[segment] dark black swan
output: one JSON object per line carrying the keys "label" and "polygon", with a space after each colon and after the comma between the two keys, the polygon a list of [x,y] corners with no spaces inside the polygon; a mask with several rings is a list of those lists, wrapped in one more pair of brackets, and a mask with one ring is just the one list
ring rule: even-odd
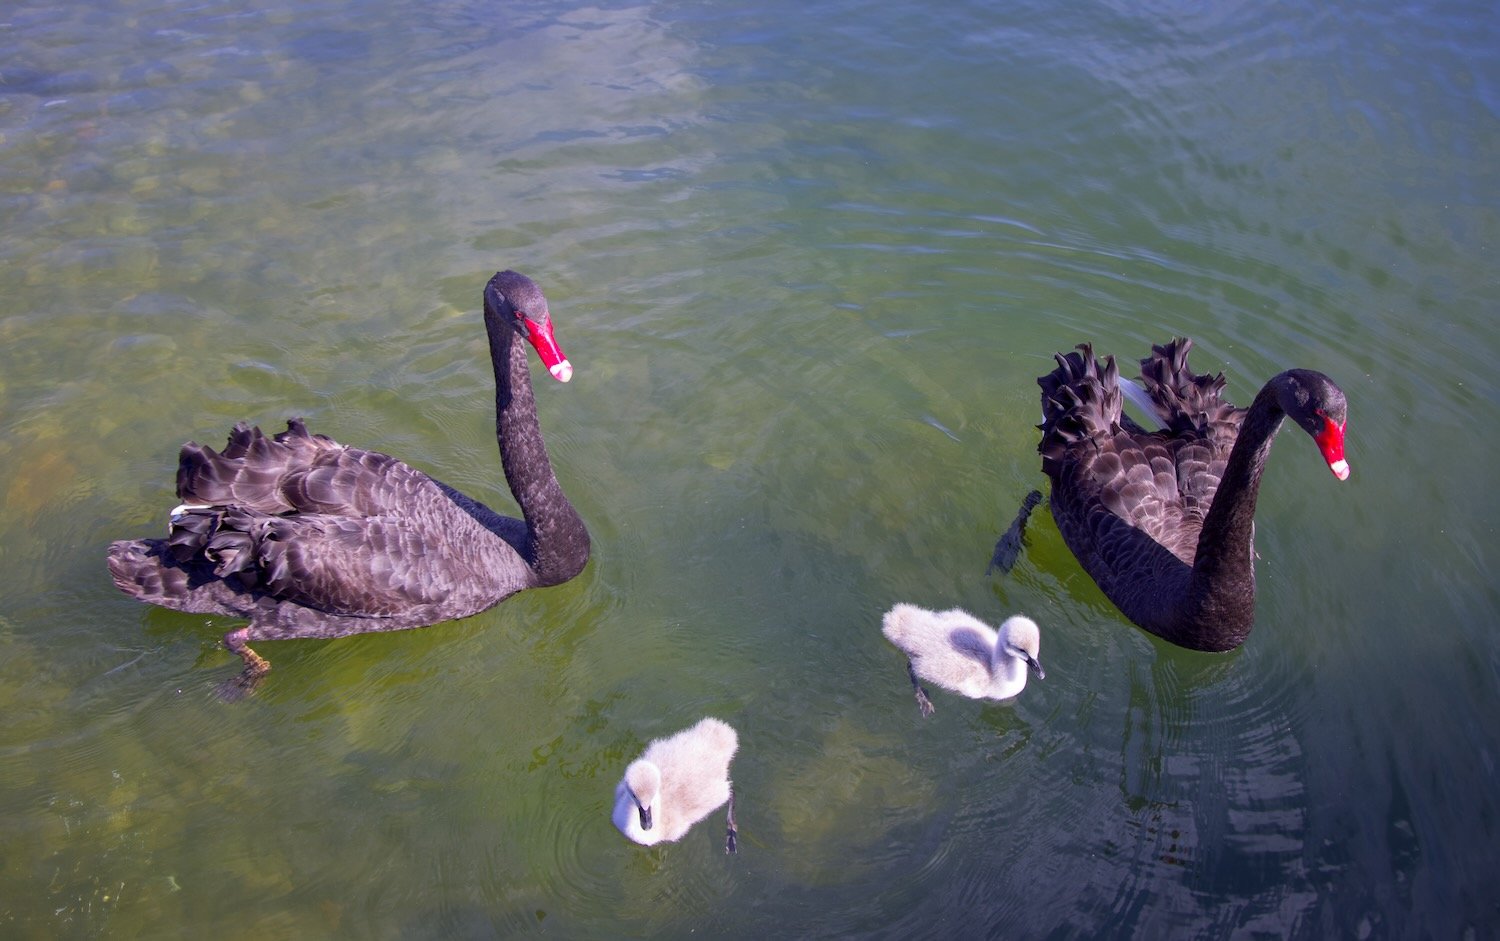
{"label": "dark black swan", "polygon": [[539,428],[524,336],[556,379],[567,382],[573,370],[555,340],[547,302],[537,284],[516,271],[496,273],[484,290],[484,315],[496,382],[497,436],[505,476],[524,519],[507,518],[386,454],[339,445],[328,437],[309,434],[299,418],[272,439],[244,423],[236,425],[223,452],[190,442],[181,449],[177,479],[179,506],[172,513],[168,538],[114,542],[107,559],[116,586],[140,600],[180,611],[248,618],[249,624],[225,634],[224,643],[245,661],[237,685],[249,690],[270,666],[248,646],[248,641],[330,637],[424,626],[481,612],[518,591],[565,582],[583,571],[591,549],[586,527],[558,484]]}
{"label": "dark black swan", "polygon": [[1122,413],[1122,388],[1113,356],[1097,361],[1089,344],[1056,358],[1059,368],[1039,378],[1044,416],[1040,449],[1044,473],[1052,480],[1050,507],[1065,542],[1108,598],[1133,622],[1170,642],[1195,650],[1226,651],[1241,645],[1252,629],[1254,612],[1253,522],[1260,479],[1274,438],[1284,418],[1290,418],[1312,437],[1335,476],[1342,481],[1350,474],[1343,447],[1347,408],[1344,392],[1324,374],[1299,368],[1282,372],[1266,383],[1247,410],[1221,400],[1224,376],[1195,376],[1186,365],[1191,340],[1179,339],[1154,349],[1141,365],[1145,399],[1164,429],[1149,432]]}

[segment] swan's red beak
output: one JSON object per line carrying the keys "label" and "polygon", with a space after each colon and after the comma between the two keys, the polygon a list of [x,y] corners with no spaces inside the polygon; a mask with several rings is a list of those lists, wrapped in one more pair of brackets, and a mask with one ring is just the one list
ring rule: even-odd
{"label": "swan's red beak", "polygon": [[1327,415],[1322,415],[1323,427],[1314,439],[1332,472],[1340,481],[1346,480],[1350,474],[1350,467],[1344,456],[1344,424],[1336,424]]}
{"label": "swan's red beak", "polygon": [[550,318],[540,323],[528,317],[523,316],[528,338],[551,375],[560,382],[568,383],[572,374],[572,367],[560,348],[555,338]]}

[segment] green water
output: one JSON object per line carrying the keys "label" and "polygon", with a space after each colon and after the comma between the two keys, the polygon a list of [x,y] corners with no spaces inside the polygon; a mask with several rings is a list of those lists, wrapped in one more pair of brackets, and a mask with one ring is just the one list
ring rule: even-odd
{"label": "green water", "polygon": [[[1497,315],[1493,251],[1500,234],[1500,24],[1487,4],[906,4],[464,3],[29,3],[0,11],[0,867],[0,935],[8,937],[1165,937],[1489,937],[1499,926],[1500,595],[1494,587]],[[594,535],[594,559],[581,577],[457,623],[386,635],[263,645],[275,669],[254,698],[226,705],[213,692],[238,664],[217,642],[236,623],[146,608],[115,592],[102,563],[108,541],[162,532],[182,440],[219,444],[232,423],[306,416],[310,430],[391,453],[508,512],[493,436],[493,389],[478,312],[482,284],[506,266],[542,283],[576,377],[563,387],[534,372],[553,464]],[[1226,372],[1236,402],[1292,364],[1325,371],[1348,392],[1350,481],[1340,485],[1295,432],[1277,444],[1259,503],[1258,626],[1242,650],[1220,657],[1173,649],[1128,625],[1083,574],[1041,510],[1015,572],[986,577],[991,547],[1039,476],[1035,377],[1083,339],[1129,363],[1174,334],[1194,336],[1197,369]],[[924,721],[878,618],[895,600],[1038,620],[1047,677],[1002,706],[941,695]],[[725,858],[717,817],[674,845],[638,848],[610,826],[614,784],[643,745],[708,713],[735,724],[740,855]]]}

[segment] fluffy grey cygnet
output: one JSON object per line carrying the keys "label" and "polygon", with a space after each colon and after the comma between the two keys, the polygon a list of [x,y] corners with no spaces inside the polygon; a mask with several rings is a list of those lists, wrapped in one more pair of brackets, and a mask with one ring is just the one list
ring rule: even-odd
{"label": "fluffy grey cygnet", "polygon": [[971,698],[1007,699],[1018,695],[1026,685],[1028,668],[1042,678],[1046,675],[1039,661],[1039,628],[1026,616],[1010,616],[997,631],[961,609],[936,612],[905,603],[896,604],[883,618],[883,634],[909,657],[908,668],[921,714],[931,716],[935,710],[919,680],[924,680]]}
{"label": "fluffy grey cygnet", "polygon": [[681,839],[694,824],[728,801],[726,852],[736,853],[737,830],[734,819],[734,801],[728,770],[738,744],[736,731],[724,721],[709,717],[670,737],[651,741],[642,756],[630,764],[617,788],[612,822],[632,841],[646,845]]}

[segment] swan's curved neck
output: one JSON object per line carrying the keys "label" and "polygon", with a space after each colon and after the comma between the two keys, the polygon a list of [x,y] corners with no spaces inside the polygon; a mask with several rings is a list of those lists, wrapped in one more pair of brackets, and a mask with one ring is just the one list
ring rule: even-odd
{"label": "swan's curved neck", "polygon": [[1186,645],[1205,650],[1230,650],[1243,642],[1253,626],[1255,583],[1253,560],[1253,531],[1259,484],[1275,436],[1286,416],[1279,401],[1282,376],[1275,377],[1263,387],[1246,413],[1202,528],[1182,612],[1182,630],[1192,638]]}
{"label": "swan's curved neck", "polygon": [[1007,644],[1005,638],[997,636],[994,647],[991,652],[990,674],[994,679],[1006,682],[1014,681],[1026,668],[1025,661],[1013,656],[1007,652]]}
{"label": "swan's curved neck", "polygon": [[498,443],[506,479],[527,526],[527,544],[523,554],[535,573],[537,587],[558,584],[579,574],[588,560],[590,540],[581,518],[563,493],[549,459],[537,415],[526,347],[513,325],[507,321],[511,312],[494,312],[486,302],[484,313],[496,383],[496,426]]}

